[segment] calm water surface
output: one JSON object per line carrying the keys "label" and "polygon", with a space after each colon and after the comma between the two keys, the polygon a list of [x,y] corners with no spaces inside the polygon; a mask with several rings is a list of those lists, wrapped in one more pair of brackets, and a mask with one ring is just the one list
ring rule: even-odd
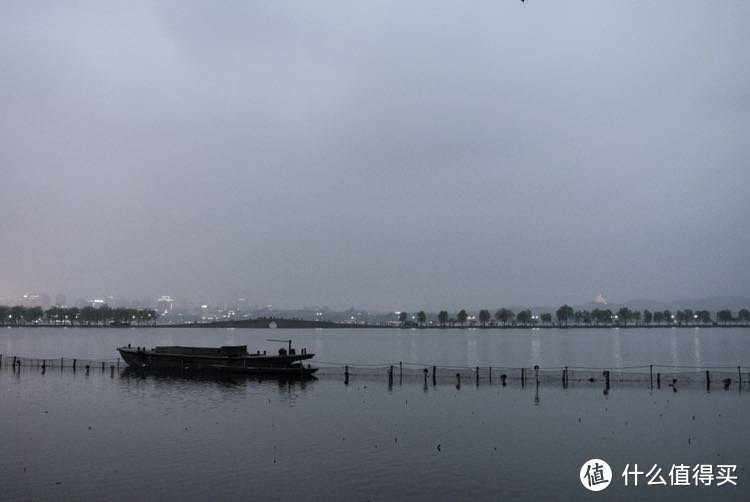
{"label": "calm water surface", "polygon": [[348,364],[396,364],[400,361],[426,365],[453,366],[502,366],[515,367],[539,365],[543,367],[574,366],[615,367],[648,365],[723,366],[750,365],[750,329],[699,328],[691,329],[599,329],[485,330],[475,329],[457,330],[343,329],[321,330],[193,329],[154,328],[136,329],[92,329],[0,328],[0,354],[47,358],[70,357],[104,359],[117,357],[116,347],[130,343],[135,346],[178,345],[247,345],[250,351],[274,349],[278,346],[265,340],[269,338],[292,338],[296,347],[306,347],[315,353],[318,361]]}
{"label": "calm water surface", "polygon": [[[116,372],[24,367],[15,372],[6,363],[0,370],[0,500],[248,499],[265,500],[664,500],[750,500],[750,433],[746,424],[750,409],[750,386],[703,389],[615,385],[605,395],[600,384],[581,384],[565,389],[558,385],[480,384],[438,381],[436,386],[411,379],[391,386],[383,379],[353,377],[349,384],[331,376],[307,382],[259,381],[251,378],[213,379],[142,376],[123,370]],[[725,366],[750,365],[746,330],[608,330],[515,332],[367,330],[337,331],[15,329],[0,331],[0,353],[41,358],[113,358],[115,345],[246,344],[252,349],[274,348],[265,338],[294,338],[297,346],[307,346],[322,361],[367,364],[388,364],[405,361],[423,364],[523,366],[621,366],[651,364]],[[701,487],[624,486],[620,474],[627,463],[641,467],[662,466],[665,478],[672,464],[737,464],[738,486]],[[590,458],[604,458],[613,468],[615,480],[603,493],[587,492],[578,479],[580,466]]]}

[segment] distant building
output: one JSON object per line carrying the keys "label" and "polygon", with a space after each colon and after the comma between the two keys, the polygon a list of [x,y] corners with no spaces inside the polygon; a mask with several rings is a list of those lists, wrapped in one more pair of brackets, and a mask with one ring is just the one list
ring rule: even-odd
{"label": "distant building", "polygon": [[609,304],[605,296],[604,296],[602,292],[598,293],[593,302],[596,304],[605,305]]}
{"label": "distant building", "polygon": [[46,310],[50,307],[50,298],[47,294],[41,293],[31,293],[29,294],[24,294],[19,300],[19,304],[26,307],[41,307]]}
{"label": "distant building", "polygon": [[158,298],[157,302],[158,308],[158,312],[162,315],[168,315],[173,312],[175,300],[171,296],[165,295]]}

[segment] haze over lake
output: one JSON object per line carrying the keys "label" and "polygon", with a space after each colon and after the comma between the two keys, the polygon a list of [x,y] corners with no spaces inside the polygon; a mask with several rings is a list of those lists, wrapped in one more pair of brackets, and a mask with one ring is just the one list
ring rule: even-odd
{"label": "haze over lake", "polygon": [[667,0],[654,3],[480,1],[472,4],[438,1],[352,3],[348,1],[207,3],[144,0],[95,6],[86,3],[3,1],[0,53],[0,226],[2,230],[0,299],[35,292],[66,295],[68,302],[108,297],[139,301],[167,295],[198,305],[246,298],[251,304],[395,310],[582,304],[602,292],[615,303],[642,297],[669,300],[721,295],[750,296],[746,249],[750,249],[748,142],[750,65],[747,60],[749,3]]}

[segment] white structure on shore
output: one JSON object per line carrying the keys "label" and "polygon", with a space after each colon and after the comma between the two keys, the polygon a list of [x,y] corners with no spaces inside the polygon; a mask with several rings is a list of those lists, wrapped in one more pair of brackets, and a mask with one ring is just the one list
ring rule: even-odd
{"label": "white structure on shore", "polygon": [[599,292],[593,301],[596,304],[605,305],[609,304],[606,298],[603,294],[604,293]]}
{"label": "white structure on shore", "polygon": [[165,295],[160,297],[157,301],[158,305],[158,310],[161,315],[167,315],[171,313],[174,307],[175,300],[169,295]]}

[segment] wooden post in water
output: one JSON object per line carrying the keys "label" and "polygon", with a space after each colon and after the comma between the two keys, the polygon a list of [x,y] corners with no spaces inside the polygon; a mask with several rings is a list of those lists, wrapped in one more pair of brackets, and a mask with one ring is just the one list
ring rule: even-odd
{"label": "wooden post in water", "polygon": [[479,369],[478,365],[475,369],[476,373],[476,386],[479,386]]}
{"label": "wooden post in water", "polygon": [[426,368],[425,367],[423,371],[424,379],[424,387],[425,391],[427,389],[427,385],[428,369]]}
{"label": "wooden post in water", "polygon": [[433,366],[432,369],[432,379],[433,385],[436,385],[436,366]]}
{"label": "wooden post in water", "polygon": [[61,356],[60,361],[60,367],[62,368],[64,365],[64,360]]}
{"label": "wooden post in water", "polygon": [[46,359],[44,359],[42,360],[42,364],[41,366],[42,370],[46,370]]}
{"label": "wooden post in water", "polygon": [[661,373],[657,372],[657,389],[660,389],[660,374]]}
{"label": "wooden post in water", "polygon": [[705,373],[706,375],[706,391],[709,392],[710,392],[710,373],[707,369]]}
{"label": "wooden post in water", "polygon": [[535,378],[536,384],[538,387],[539,383],[539,366],[535,364],[534,368],[535,374]]}
{"label": "wooden post in water", "polygon": [[12,364],[15,369],[16,363],[16,361],[17,357],[15,356],[13,356],[13,362]]}
{"label": "wooden post in water", "polygon": [[521,368],[521,382],[522,388],[525,387],[525,368]]}
{"label": "wooden post in water", "polygon": [[650,365],[650,388],[653,389],[653,365]]}
{"label": "wooden post in water", "polygon": [[457,382],[456,387],[458,389],[460,389],[461,383],[461,377],[460,373],[456,373]]}
{"label": "wooden post in water", "polygon": [[610,372],[609,370],[605,370],[603,373],[603,374],[605,378],[605,387],[607,391],[609,390],[610,386]]}
{"label": "wooden post in water", "polygon": [[105,368],[105,363],[106,362],[102,361],[102,372],[104,372]]}
{"label": "wooden post in water", "polygon": [[0,369],[2,366],[2,357],[3,357],[1,353],[0,355]]}
{"label": "wooden post in water", "polygon": [[89,365],[85,365],[86,376],[87,375],[89,374],[90,367]]}
{"label": "wooden post in water", "polygon": [[389,386],[392,386],[393,382],[393,368],[392,364],[389,368],[388,373],[388,382]]}
{"label": "wooden post in water", "polygon": [[349,383],[349,367],[347,364],[345,367],[345,385],[348,385]]}
{"label": "wooden post in water", "polygon": [[488,376],[489,382],[491,385],[492,381],[492,366],[488,367]]}
{"label": "wooden post in water", "polygon": [[[738,381],[739,389],[738,389],[741,393],[742,387],[742,379],[741,368],[742,367],[738,366]],[[1,356],[0,354],[0,358],[1,360]]]}

